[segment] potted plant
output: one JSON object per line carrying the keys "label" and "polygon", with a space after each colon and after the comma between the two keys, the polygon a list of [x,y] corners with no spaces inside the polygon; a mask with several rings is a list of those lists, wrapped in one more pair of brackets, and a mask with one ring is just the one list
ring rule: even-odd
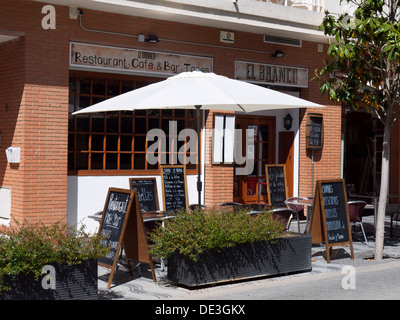
{"label": "potted plant", "polygon": [[85,232],[84,227],[77,229],[63,223],[56,223],[48,225],[41,223],[31,223],[25,222],[21,224],[17,222],[14,228],[4,228],[0,233],[0,299],[47,300],[93,299],[97,299],[97,258],[103,256],[107,253],[107,248],[101,245],[98,237],[92,236]]}
{"label": "potted plant", "polygon": [[311,239],[310,235],[286,232],[284,223],[272,217],[271,212],[264,212],[252,215],[243,210],[233,210],[221,212],[220,210],[197,210],[189,213],[185,212],[179,212],[174,219],[170,219],[150,234],[150,238],[154,244],[150,250],[152,254],[168,259],[168,279],[175,283],[191,287],[255,277],[276,275],[311,270]]}

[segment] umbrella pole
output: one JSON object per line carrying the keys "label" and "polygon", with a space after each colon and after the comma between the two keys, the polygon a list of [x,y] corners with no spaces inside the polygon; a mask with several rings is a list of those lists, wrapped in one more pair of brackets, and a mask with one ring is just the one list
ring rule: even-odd
{"label": "umbrella pole", "polygon": [[201,146],[200,139],[200,131],[201,133],[200,124],[200,111],[201,105],[196,105],[195,108],[196,108],[197,118],[197,123],[198,143],[198,176],[197,181],[198,201],[198,205],[201,206],[201,194],[202,190],[201,173],[201,159],[200,144]]}

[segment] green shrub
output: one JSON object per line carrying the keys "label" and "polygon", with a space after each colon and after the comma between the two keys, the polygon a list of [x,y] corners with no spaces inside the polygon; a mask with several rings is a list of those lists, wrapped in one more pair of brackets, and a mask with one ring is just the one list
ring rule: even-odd
{"label": "green shrub", "polygon": [[35,224],[26,222],[22,224],[16,222],[16,227],[3,230],[0,235],[0,292],[3,275],[33,274],[37,280],[41,274],[41,271],[44,265],[55,263],[78,264],[85,260],[92,259],[96,259],[107,254],[108,249],[101,245],[98,236],[92,236],[85,232],[84,227],[76,229],[66,224],[58,223],[47,225],[40,223]]}
{"label": "green shrub", "polygon": [[216,210],[206,211],[198,210],[190,212],[178,212],[175,218],[165,221],[164,226],[160,225],[150,234],[151,241],[155,243],[150,252],[165,259],[175,251],[196,261],[197,255],[207,250],[214,249],[221,249],[234,246],[237,244],[259,241],[271,241],[283,233],[285,229],[284,225],[281,221],[273,220],[270,212],[264,212],[253,215],[247,214],[245,210],[239,211],[225,211],[223,212]]}

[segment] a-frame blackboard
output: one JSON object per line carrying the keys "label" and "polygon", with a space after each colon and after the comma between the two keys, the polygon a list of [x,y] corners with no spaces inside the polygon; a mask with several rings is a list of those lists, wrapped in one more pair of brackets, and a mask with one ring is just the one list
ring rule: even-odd
{"label": "a-frame blackboard", "polygon": [[332,180],[317,180],[316,185],[311,218],[309,232],[312,237],[312,243],[324,243],[326,247],[327,261],[329,264],[330,260],[330,249],[334,246],[340,246],[349,244],[351,252],[351,258],[354,259],[353,247],[347,203],[347,198],[344,179],[334,179]]}
{"label": "a-frame blackboard", "polygon": [[154,282],[156,279],[154,266],[148,250],[148,246],[146,234],[136,191],[116,188],[109,188],[102,216],[98,233],[104,246],[108,247],[109,251],[107,255],[98,259],[98,264],[111,269],[107,288],[111,287],[112,282],[118,261],[122,246],[123,245],[125,256],[129,265],[129,260],[132,260],[149,264],[151,268]]}

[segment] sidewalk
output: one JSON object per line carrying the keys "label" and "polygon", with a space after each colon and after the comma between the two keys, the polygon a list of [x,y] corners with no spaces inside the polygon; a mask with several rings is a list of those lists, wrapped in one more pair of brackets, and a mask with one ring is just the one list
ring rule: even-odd
{"label": "sidewalk", "polygon": [[[312,271],[285,276],[255,279],[253,280],[229,283],[224,285],[212,286],[199,289],[189,289],[173,285],[167,280],[167,272],[160,269],[160,265],[156,264],[157,283],[153,282],[150,271],[147,265],[141,265],[141,277],[136,267],[133,271],[133,277],[122,266],[115,272],[113,283],[110,289],[106,289],[110,270],[99,266],[99,299],[106,300],[157,300],[174,299],[178,300],[195,299],[228,299],[237,298],[237,296],[229,298],[224,293],[237,291],[240,298],[239,293],[259,287],[276,287],[285,283],[295,283],[318,280],[331,277],[340,272],[344,266],[352,266],[367,273],[370,267],[390,268],[392,263],[400,263],[400,225],[394,227],[393,237],[389,239],[390,225],[390,216],[386,217],[385,227],[386,231],[384,253],[384,259],[380,261],[372,260],[374,252],[373,216],[367,216],[362,219],[369,244],[364,244],[362,234],[359,226],[355,226],[352,234],[353,238],[354,260],[350,258],[350,247],[334,247],[331,258],[331,263],[326,263],[325,256],[325,247],[321,245],[312,245]],[[297,221],[293,221],[290,230],[297,232]],[[301,222],[301,232],[305,227],[305,223]],[[307,297],[296,297],[302,299]]]}

